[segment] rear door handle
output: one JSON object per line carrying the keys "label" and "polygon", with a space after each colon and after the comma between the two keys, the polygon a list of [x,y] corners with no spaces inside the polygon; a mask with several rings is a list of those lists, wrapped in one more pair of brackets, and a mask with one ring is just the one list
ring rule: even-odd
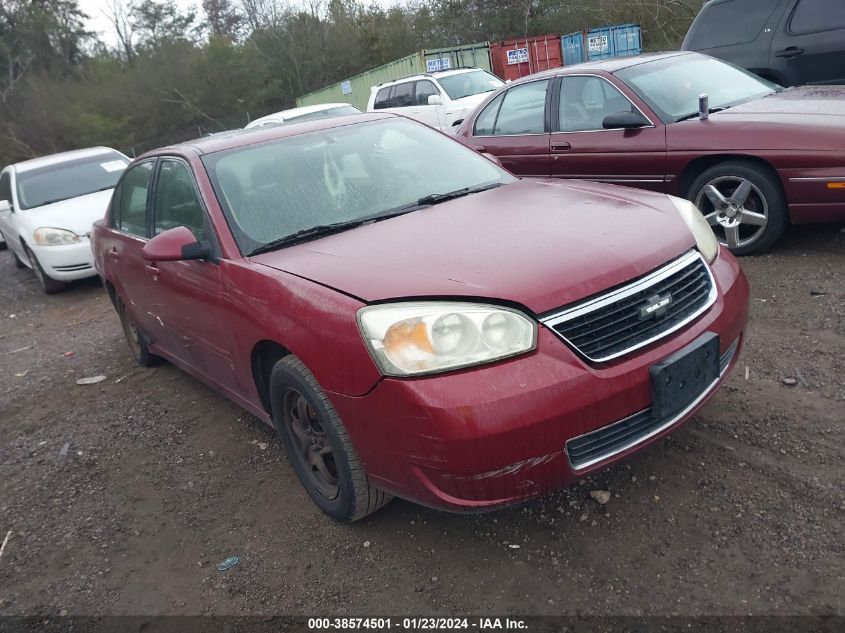
{"label": "rear door handle", "polygon": [[109,257],[114,260],[118,260],[119,258],[119,253],[116,247],[112,247],[108,252]]}
{"label": "rear door handle", "polygon": [[145,264],[145,270],[152,276],[153,280],[157,280],[161,270],[152,264]]}
{"label": "rear door handle", "polygon": [[570,143],[566,142],[555,143],[551,144],[551,150],[554,152],[562,152],[567,151],[571,149]]}
{"label": "rear door handle", "polygon": [[795,57],[804,53],[804,49],[796,47],[788,47],[784,49],[775,53],[775,57],[790,58]]}

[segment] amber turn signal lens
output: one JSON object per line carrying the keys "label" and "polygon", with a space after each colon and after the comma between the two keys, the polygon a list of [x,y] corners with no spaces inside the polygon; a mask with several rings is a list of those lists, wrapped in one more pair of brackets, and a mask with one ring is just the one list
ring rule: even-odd
{"label": "amber turn signal lens", "polygon": [[845,182],[828,182],[827,184],[827,188],[830,189],[845,189]]}

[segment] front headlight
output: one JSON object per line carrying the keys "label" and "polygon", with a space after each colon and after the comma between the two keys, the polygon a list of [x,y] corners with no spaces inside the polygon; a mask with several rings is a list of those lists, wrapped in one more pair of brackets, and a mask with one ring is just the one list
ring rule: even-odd
{"label": "front headlight", "polygon": [[56,228],[46,227],[42,227],[34,230],[34,240],[35,244],[43,246],[58,245],[63,245],[77,243],[81,241],[79,236],[72,232],[67,230]]}
{"label": "front headlight", "polygon": [[387,304],[365,307],[358,311],[359,330],[383,374],[393,376],[410,376],[444,371],[489,362],[533,350],[536,344],[537,323],[514,309],[490,305],[454,302],[420,302]]}
{"label": "front headlight", "polygon": [[668,197],[675,207],[693,235],[698,249],[708,263],[713,263],[719,252],[719,243],[712,230],[701,212],[695,204],[688,200],[669,195]]}

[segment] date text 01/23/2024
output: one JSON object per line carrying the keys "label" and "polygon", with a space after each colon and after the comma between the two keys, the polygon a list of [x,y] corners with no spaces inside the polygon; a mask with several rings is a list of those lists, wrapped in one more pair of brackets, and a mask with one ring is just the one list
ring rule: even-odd
{"label": "date text 01/23/2024", "polygon": [[523,630],[527,628],[526,621],[516,618],[482,617],[471,618],[425,617],[408,617],[398,618],[376,617],[372,618],[356,617],[348,618],[308,618],[308,630],[315,631],[342,630],[373,630],[377,631],[388,630],[413,631],[422,630],[430,631],[451,630]]}

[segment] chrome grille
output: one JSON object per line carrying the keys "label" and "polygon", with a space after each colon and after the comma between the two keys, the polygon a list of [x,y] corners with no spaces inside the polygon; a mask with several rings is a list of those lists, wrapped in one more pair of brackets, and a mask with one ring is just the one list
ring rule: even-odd
{"label": "chrome grille", "polygon": [[682,327],[701,314],[716,301],[716,287],[709,268],[698,252],[692,251],[654,272],[626,285],[566,308],[542,319],[543,323],[587,359],[596,362],[608,361],[644,346]]}

